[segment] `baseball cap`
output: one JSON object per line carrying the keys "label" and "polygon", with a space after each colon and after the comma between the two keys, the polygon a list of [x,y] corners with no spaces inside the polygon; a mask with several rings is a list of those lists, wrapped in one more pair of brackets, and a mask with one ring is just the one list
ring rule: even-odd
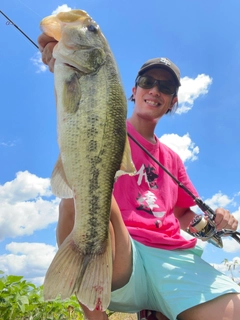
{"label": "baseball cap", "polygon": [[146,71],[153,68],[160,68],[165,69],[171,73],[175,80],[177,85],[180,86],[181,86],[180,79],[180,71],[178,67],[170,60],[167,58],[154,58],[145,62],[140,69],[138,73],[138,76],[143,74]]}

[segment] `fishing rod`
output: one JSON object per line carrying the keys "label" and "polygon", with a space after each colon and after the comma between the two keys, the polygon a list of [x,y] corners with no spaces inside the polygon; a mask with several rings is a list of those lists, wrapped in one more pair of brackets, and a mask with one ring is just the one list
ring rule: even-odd
{"label": "fishing rod", "polygon": [[37,49],[39,49],[38,45],[29,37],[28,37],[26,33],[25,33],[11,20],[4,12],[0,10],[0,12],[10,23],[11,24],[26,37]]}
{"label": "fishing rod", "polygon": [[[191,196],[200,209],[205,213],[206,218],[201,215],[196,215],[192,221],[186,231],[193,236],[202,240],[207,241],[213,244],[218,247],[222,248],[223,246],[221,236],[230,236],[234,239],[240,244],[240,233],[229,229],[224,229],[217,231],[216,225],[214,220],[216,216],[214,210],[204,203],[202,199],[198,198],[185,186],[174,176],[154,157],[149,153],[147,149],[142,146],[131,134],[127,133],[130,139],[131,139],[160,167],[177,183],[179,187],[183,189],[187,194]],[[36,43],[21,30],[9,17],[0,10],[0,13],[30,41],[35,47],[39,49]]]}
{"label": "fishing rod", "polygon": [[240,233],[229,229],[223,229],[218,231],[216,227],[215,221],[216,214],[213,209],[209,207],[206,203],[204,203],[202,199],[198,198],[185,186],[174,176],[145,148],[134,138],[131,134],[127,133],[130,139],[136,144],[165,172],[174,180],[177,185],[181,188],[189,195],[190,195],[197,205],[205,214],[206,218],[201,215],[196,215],[192,221],[186,231],[193,236],[202,240],[207,241],[213,244],[218,247],[222,248],[223,246],[221,236],[230,236],[234,239],[240,244]]}

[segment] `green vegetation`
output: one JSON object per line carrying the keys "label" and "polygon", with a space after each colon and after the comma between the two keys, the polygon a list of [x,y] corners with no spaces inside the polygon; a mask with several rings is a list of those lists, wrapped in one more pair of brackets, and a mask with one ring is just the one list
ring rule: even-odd
{"label": "green vegetation", "polygon": [[[79,305],[77,298],[73,295],[69,300],[62,301],[59,299],[49,302],[45,302],[43,298],[43,286],[38,287],[31,283],[24,280],[22,276],[8,275],[4,275],[4,272],[0,271],[0,293],[0,320],[84,320],[83,313]],[[119,320],[123,318],[118,318],[118,314],[114,314],[114,319]],[[113,312],[108,311],[109,316],[113,314]],[[125,318],[126,319],[135,319],[133,318]]]}
{"label": "green vegetation", "polygon": [[55,319],[57,320],[70,319],[83,320],[84,318],[76,297],[74,296],[64,302],[57,299],[54,301],[48,302],[44,302],[43,297],[43,286],[38,287],[31,283],[24,280],[22,276],[16,276],[12,275],[4,276],[4,273],[0,271],[1,276],[0,279],[0,320],[51,320]]}

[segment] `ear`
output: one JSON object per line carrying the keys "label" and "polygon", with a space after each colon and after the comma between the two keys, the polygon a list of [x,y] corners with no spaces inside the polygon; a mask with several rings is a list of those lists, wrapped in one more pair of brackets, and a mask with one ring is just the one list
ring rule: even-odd
{"label": "ear", "polygon": [[176,102],[177,104],[178,101],[178,97],[176,96],[175,95],[172,99],[170,106],[170,109],[172,109]]}
{"label": "ear", "polygon": [[133,99],[135,99],[135,96],[137,88],[135,87],[133,87],[132,90]]}

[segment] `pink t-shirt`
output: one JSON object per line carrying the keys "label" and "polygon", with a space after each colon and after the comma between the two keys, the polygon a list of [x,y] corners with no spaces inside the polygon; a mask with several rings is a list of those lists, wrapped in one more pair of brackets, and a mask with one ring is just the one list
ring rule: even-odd
{"label": "pink t-shirt", "polygon": [[[114,195],[121,211],[124,222],[132,238],[145,245],[169,250],[180,249],[185,249],[194,247],[196,243],[196,239],[187,240],[180,235],[180,224],[173,212],[175,206],[186,208],[195,205],[193,199],[181,188],[176,184],[170,176],[166,173],[133,141],[129,138],[132,154],[132,158],[136,168],[137,172],[136,176],[123,175],[118,178],[114,185]],[[127,131],[155,157],[162,165],[197,197],[197,193],[186,173],[184,166],[179,156],[156,138],[157,143],[153,144],[149,142],[141,136],[129,122],[127,122]]]}

